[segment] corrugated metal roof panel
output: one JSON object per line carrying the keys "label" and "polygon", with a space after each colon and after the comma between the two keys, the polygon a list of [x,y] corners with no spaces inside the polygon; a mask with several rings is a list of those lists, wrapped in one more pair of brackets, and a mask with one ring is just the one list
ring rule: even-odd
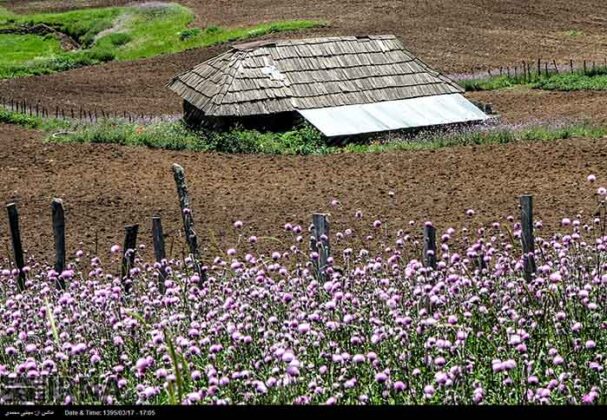
{"label": "corrugated metal roof panel", "polygon": [[460,94],[446,94],[448,95],[428,96],[402,100],[314,109],[299,109],[299,113],[324,134],[329,137],[336,136],[352,135],[392,130],[485,120],[489,117]]}

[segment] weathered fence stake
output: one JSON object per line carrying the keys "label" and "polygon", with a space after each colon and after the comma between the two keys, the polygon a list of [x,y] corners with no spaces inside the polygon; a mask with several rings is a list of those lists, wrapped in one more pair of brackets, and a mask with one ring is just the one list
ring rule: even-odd
{"label": "weathered fence stake", "polygon": [[326,276],[325,271],[328,265],[328,259],[330,256],[329,229],[330,225],[326,214],[316,213],[313,216],[313,228],[314,230],[310,245],[312,251],[318,253],[318,259],[315,263],[317,271],[319,277],[323,278]]}
{"label": "weathered fence stake", "polygon": [[25,288],[25,274],[23,270],[24,265],[24,258],[20,234],[18,213],[17,208],[15,203],[9,203],[7,207],[11,237],[15,263],[19,271],[18,278],[18,285],[19,291],[23,291]]}
{"label": "weathered fence stake", "polygon": [[122,262],[121,278],[124,284],[125,292],[129,293],[132,288],[132,284],[130,281],[130,270],[133,266],[136,252],[136,242],[139,225],[135,224],[124,227],[126,231],[123,252],[124,252]]}
{"label": "weathered fence stake", "polygon": [[61,199],[55,198],[52,201],[52,219],[54,239],[55,249],[55,260],[54,269],[57,273],[59,277],[58,278],[57,286],[62,289],[65,288],[65,283],[61,275],[65,268],[66,253],[65,246],[65,226],[63,202]]}
{"label": "weathered fence stake", "polygon": [[152,231],[154,251],[156,262],[160,263],[158,287],[159,286],[160,293],[164,293],[165,289],[164,281],[166,276],[165,269],[163,261],[166,257],[163,230],[161,222],[161,218],[158,216],[152,217]]}
{"label": "weathered fence stake", "polygon": [[172,167],[175,182],[177,187],[184,228],[185,237],[188,244],[195,268],[199,275],[202,281],[206,280],[206,276],[202,271],[200,265],[200,257],[198,247],[197,236],[195,232],[190,200],[185,179],[185,175],[183,167],[175,163]]}
{"label": "weathered fence stake", "polygon": [[423,239],[423,257],[424,265],[431,268],[436,269],[436,230],[434,226],[428,223],[424,226]]}
{"label": "weathered fence stake", "polygon": [[522,235],[521,235],[523,251],[523,259],[525,280],[530,282],[536,270],[534,255],[533,215],[533,200],[531,195],[524,195],[520,197],[521,213],[521,221]]}

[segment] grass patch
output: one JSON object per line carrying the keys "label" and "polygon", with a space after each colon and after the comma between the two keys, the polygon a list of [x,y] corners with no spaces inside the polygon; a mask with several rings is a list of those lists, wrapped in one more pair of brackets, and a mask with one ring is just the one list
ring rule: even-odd
{"label": "grass patch", "polygon": [[569,30],[564,32],[564,35],[569,38],[573,38],[574,39],[584,35],[584,34],[582,31],[578,30]]}
{"label": "grass patch", "polygon": [[36,117],[0,109],[0,122],[16,124],[29,128],[45,130],[49,141],[64,143],[102,143],[129,146],[143,146],[159,149],[250,154],[291,155],[303,155],[341,153],[374,153],[394,151],[433,150],[447,147],[497,144],[537,141],[550,141],[574,138],[602,138],[607,136],[607,128],[586,122],[555,125],[543,124],[515,127],[502,125],[492,126],[474,126],[457,129],[383,134],[351,138],[346,142],[326,138],[310,124],[304,123],[287,132],[263,132],[236,128],[226,132],[198,131],[191,130],[181,121],[162,121],[150,123],[132,123],[119,119],[107,119],[92,123],[88,122]]}
{"label": "grass patch", "polygon": [[596,73],[592,75],[580,73],[563,74],[553,75],[535,82],[532,86],[538,89],[564,91],[593,90],[607,90],[607,71],[602,74]]}
{"label": "grass patch", "polygon": [[0,51],[2,51],[1,60],[4,66],[10,67],[17,66],[21,63],[30,61],[42,56],[53,56],[61,52],[61,48],[59,40],[53,36],[47,36],[43,37],[36,35],[24,34],[26,35],[14,34],[2,34],[0,37]]}
{"label": "grass patch", "polygon": [[16,112],[9,111],[0,107],[0,123],[12,124],[19,125],[26,128],[39,129],[49,132],[53,132],[60,129],[68,128],[73,124],[68,121],[59,119],[38,117]]}
{"label": "grass patch", "polygon": [[45,24],[70,36],[83,47],[78,51],[61,51],[59,40],[52,36],[0,34],[0,79],[44,74],[115,60],[133,60],[182,51],[193,48],[205,47],[227,42],[247,39],[273,33],[305,29],[325,25],[327,22],[312,20],[294,20],[265,23],[248,27],[226,28],[213,26],[206,28],[189,28],[195,17],[191,10],[178,4],[137,5],[126,7],[93,8],[57,13],[45,13],[26,15],[17,15],[0,6],[0,29],[14,28],[26,25]]}
{"label": "grass patch", "polygon": [[607,90],[607,67],[601,66],[593,69],[592,68],[565,73],[543,73],[539,75],[536,73],[526,77],[521,75],[513,76],[504,75],[480,79],[474,79],[462,80],[458,82],[466,91],[481,91],[502,89],[520,85],[525,85],[531,88],[538,89],[564,91],[589,90]]}

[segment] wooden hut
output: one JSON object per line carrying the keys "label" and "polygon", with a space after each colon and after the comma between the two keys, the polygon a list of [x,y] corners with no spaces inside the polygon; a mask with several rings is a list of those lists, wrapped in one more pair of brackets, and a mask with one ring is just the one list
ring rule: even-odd
{"label": "wooden hut", "polygon": [[299,118],[305,118],[327,136],[339,136],[485,120],[488,116],[462,96],[463,90],[458,84],[435,71],[404,48],[401,42],[394,35],[354,36],[254,42],[234,46],[228,51],[198,65],[192,69],[175,77],[167,85],[184,99],[184,118],[190,124],[229,128],[233,123],[267,129],[279,129],[288,127]]}

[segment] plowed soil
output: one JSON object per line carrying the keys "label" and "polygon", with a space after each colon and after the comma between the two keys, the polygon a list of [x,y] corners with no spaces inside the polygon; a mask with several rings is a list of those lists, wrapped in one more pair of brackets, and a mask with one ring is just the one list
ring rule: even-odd
{"label": "plowed soil", "polygon": [[[224,0],[181,0],[198,15],[195,25],[248,25],[277,19],[316,18],[329,20],[330,27],[280,35],[280,37],[302,37],[319,35],[395,33],[411,51],[445,74],[520,64],[521,60],[552,59],[562,62],[570,59],[603,61],[605,57],[607,11],[602,0],[540,0],[529,2],[512,0],[264,0],[228,1]],[[0,96],[43,103],[50,108],[57,106],[95,108],[108,111],[153,114],[175,114],[181,111],[179,99],[164,87],[171,77],[222,51],[225,46],[131,62],[106,64],[53,75],[0,82]],[[488,94],[503,115],[517,120],[529,113],[559,117],[561,105],[575,113],[605,113],[599,105],[605,95],[553,95],[546,99],[532,92],[501,96],[501,92],[495,95]],[[77,2],[41,0],[35,1],[10,0],[3,4],[16,11],[59,10],[76,7],[140,3],[121,0],[82,0]]]}
{"label": "plowed soil", "polygon": [[[246,156],[176,152],[104,145],[63,145],[42,143],[42,133],[0,124],[0,198],[18,203],[25,247],[37,254],[52,255],[52,237],[50,203],[53,196],[65,199],[69,250],[73,252],[78,246],[93,252],[97,242],[100,254],[107,254],[110,244],[122,242],[124,225],[134,223],[141,224],[140,240],[150,244],[150,216],[161,213],[168,238],[167,247],[173,242],[173,254],[178,255],[182,248],[179,209],[170,167],[175,161],[185,166],[200,242],[214,254],[236,244],[237,237],[231,224],[237,219],[245,222],[244,234],[285,238],[281,228],[286,221],[307,226],[314,211],[329,211],[334,233],[353,224],[355,210],[363,210],[364,220],[354,226],[355,232],[370,231],[375,218],[390,222],[390,230],[409,227],[409,220],[417,220],[416,232],[425,220],[431,219],[440,228],[503,221],[507,215],[517,215],[518,195],[525,193],[534,194],[537,217],[544,220],[546,227],[554,227],[562,217],[592,212],[594,187],[587,183],[586,176],[591,173],[599,174],[599,183],[607,181],[601,174],[607,173],[607,140],[576,140],[492,146],[447,148],[435,151],[301,157]],[[0,219],[0,242],[9,243],[6,218]],[[281,248],[274,240],[262,239],[260,245],[263,249]],[[464,215],[467,208],[474,208],[478,214],[471,221]],[[329,205],[334,198],[341,202],[337,209]]]}

